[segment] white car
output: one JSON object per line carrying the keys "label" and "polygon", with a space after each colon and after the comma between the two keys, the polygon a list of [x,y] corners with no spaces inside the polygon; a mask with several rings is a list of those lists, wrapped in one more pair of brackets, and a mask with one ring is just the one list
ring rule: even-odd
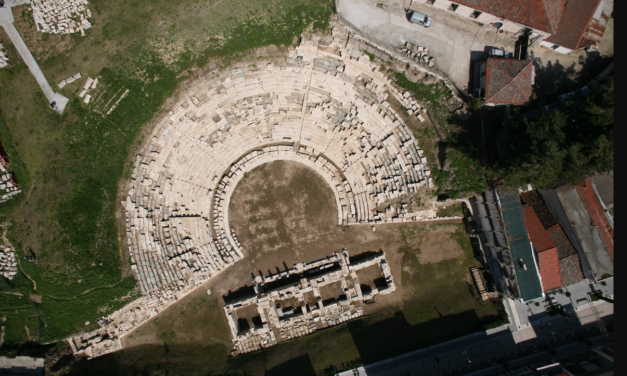
{"label": "white car", "polygon": [[413,23],[421,25],[425,27],[430,27],[432,23],[432,19],[427,16],[427,15],[414,11],[407,11],[408,20]]}

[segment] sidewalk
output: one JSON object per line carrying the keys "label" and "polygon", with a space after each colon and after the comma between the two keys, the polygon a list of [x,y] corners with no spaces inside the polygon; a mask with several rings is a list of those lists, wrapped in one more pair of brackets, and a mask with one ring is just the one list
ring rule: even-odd
{"label": "sidewalk", "polygon": [[14,20],[11,8],[5,6],[10,4],[15,5],[20,5],[24,2],[21,0],[14,0],[6,3],[4,8],[0,9],[0,26],[2,26],[11,40],[11,41],[32,73],[47,99],[49,103],[56,102],[56,106],[55,110],[62,114],[69,100],[60,94],[55,93],[47,81],[43,73],[17,30],[13,24]]}

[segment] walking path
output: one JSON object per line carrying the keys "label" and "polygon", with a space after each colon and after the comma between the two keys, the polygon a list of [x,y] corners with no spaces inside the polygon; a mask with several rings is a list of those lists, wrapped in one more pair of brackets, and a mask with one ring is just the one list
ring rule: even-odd
{"label": "walking path", "polygon": [[44,93],[49,103],[56,102],[56,106],[54,108],[57,112],[62,113],[69,100],[59,93],[55,93],[47,81],[44,75],[13,23],[14,21],[11,6],[21,5],[25,2],[22,0],[14,0],[6,3],[4,8],[0,8],[0,26],[4,27],[7,34],[18,51]]}

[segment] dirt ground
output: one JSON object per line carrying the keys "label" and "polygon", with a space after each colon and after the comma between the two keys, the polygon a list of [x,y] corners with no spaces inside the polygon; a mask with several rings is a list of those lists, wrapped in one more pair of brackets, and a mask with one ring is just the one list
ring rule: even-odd
{"label": "dirt ground", "polygon": [[[459,257],[462,253],[460,245],[449,237],[459,226],[460,220],[442,221],[427,223],[406,223],[377,225],[374,233],[369,226],[338,226],[335,221],[337,211],[332,190],[314,170],[295,162],[279,161],[260,166],[247,174],[236,187],[229,208],[230,222],[243,246],[245,258],[211,279],[183,301],[198,299],[207,300],[206,289],[212,290],[208,300],[222,308],[225,296],[236,292],[242,288],[252,286],[252,276],[261,273],[268,275],[292,268],[295,263],[319,260],[347,248],[350,256],[370,251],[384,251],[397,281],[397,292],[380,297],[377,304],[368,306],[368,310],[378,311],[388,306],[401,307],[404,294],[400,276],[402,257],[398,250],[406,244],[420,248],[418,261],[428,263]],[[126,347],[162,341],[152,324],[148,323],[141,326],[124,340]],[[202,330],[197,331],[184,329],[189,323],[178,324],[177,335],[185,336],[187,332],[195,338],[202,337]],[[186,303],[182,302],[170,308],[160,315],[168,315],[168,311],[180,310],[179,305],[185,307]],[[218,314],[211,317],[221,316],[222,325],[227,325],[223,310],[219,309]]]}
{"label": "dirt ground", "polygon": [[[491,305],[483,304],[468,288],[473,284],[467,267],[479,264],[472,258],[472,247],[459,220],[378,225],[374,233],[369,226],[337,226],[335,202],[331,190],[316,172],[295,162],[273,162],[251,170],[235,189],[230,206],[230,222],[244,248],[245,258],[208,281],[194,292],[140,327],[123,339],[126,350],[113,355],[120,364],[145,364],[154,356],[164,359],[163,349],[166,342],[166,356],[172,370],[202,369],[211,374],[240,369],[252,375],[261,375],[294,359],[305,356],[309,359],[308,366],[315,370],[359,358],[371,361],[473,332],[498,318],[496,309]],[[397,289],[388,295],[376,295],[373,304],[362,304],[366,318],[282,343],[261,352],[235,358],[227,358],[232,344],[223,308],[225,295],[251,294],[252,277],[260,272],[267,275],[290,268],[297,262],[310,262],[330,255],[345,246],[351,257],[366,252],[385,251]],[[367,268],[358,274],[363,283],[373,286],[382,273],[376,268]],[[339,285],[322,290],[324,299],[336,298],[343,293]],[[237,314],[251,326],[256,313],[251,310]],[[312,293],[305,297],[309,305],[317,304]],[[290,306],[290,298],[281,302],[284,307]]]}
{"label": "dirt ground", "polygon": [[366,268],[360,270],[356,272],[359,281],[362,288],[363,293],[364,286],[368,286],[369,290],[375,287],[375,281],[383,276],[380,265],[373,265]]}
{"label": "dirt ground", "polygon": [[342,282],[339,281],[326,285],[320,288],[320,294],[323,301],[324,302],[330,299],[339,300],[340,296],[344,295],[344,291],[342,289],[341,283]]}

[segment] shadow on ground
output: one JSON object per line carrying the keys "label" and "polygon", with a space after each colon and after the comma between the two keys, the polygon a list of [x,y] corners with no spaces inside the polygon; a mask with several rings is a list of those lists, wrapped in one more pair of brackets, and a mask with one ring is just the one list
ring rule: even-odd
{"label": "shadow on ground", "polygon": [[229,290],[227,294],[223,296],[223,299],[225,303],[245,297],[250,296],[255,294],[254,286],[250,286],[246,285],[242,287],[235,291],[231,291]]}
{"label": "shadow on ground", "polygon": [[602,57],[596,50],[580,56],[579,61],[566,66],[562,65],[558,59],[554,63],[550,61],[544,64],[540,58],[534,58],[532,51],[532,56],[536,73],[534,89],[535,97],[529,105],[529,109],[540,107],[554,102],[558,100],[558,96],[564,94],[577,90],[586,85],[606,68],[614,58],[610,57]]}
{"label": "shadow on ground", "polygon": [[394,317],[368,325],[361,319],[347,324],[355,344],[358,349],[361,359],[366,364],[389,358],[415,349],[422,348],[435,344],[434,338],[437,338],[437,342],[441,342],[456,338],[460,336],[482,330],[486,324],[498,320],[498,316],[480,319],[474,310],[457,314],[442,316],[422,324],[414,325],[408,323],[402,311],[396,312]]}
{"label": "shadow on ground", "polygon": [[264,376],[281,376],[288,375],[311,376],[315,376],[316,372],[311,362],[309,355],[305,354],[304,355],[291,359],[266,371]]}

